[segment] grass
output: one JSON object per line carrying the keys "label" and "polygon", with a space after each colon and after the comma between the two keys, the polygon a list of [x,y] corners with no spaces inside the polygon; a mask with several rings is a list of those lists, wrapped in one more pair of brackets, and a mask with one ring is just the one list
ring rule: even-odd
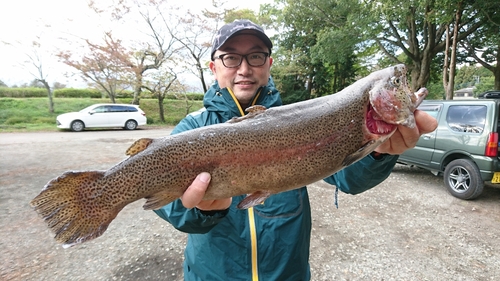
{"label": "grass", "polygon": [[[56,117],[60,114],[69,112],[78,111],[90,105],[98,103],[109,103],[109,99],[73,98],[54,98],[54,113],[49,112],[48,98],[0,98],[0,132],[39,131],[57,131],[56,122]],[[154,99],[140,99],[140,108],[145,112],[148,120],[148,125],[160,126],[161,125],[176,125],[186,114],[197,110],[203,106],[201,101],[189,101],[193,105],[189,108],[189,112],[186,108],[186,102],[182,100],[164,100],[165,123],[160,121],[158,100]],[[116,103],[130,103],[130,99],[118,99]]]}

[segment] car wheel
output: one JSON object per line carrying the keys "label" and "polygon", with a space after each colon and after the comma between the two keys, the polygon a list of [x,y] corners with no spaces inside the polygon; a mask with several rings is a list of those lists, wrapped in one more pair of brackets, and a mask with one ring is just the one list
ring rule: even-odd
{"label": "car wheel", "polygon": [[76,120],[71,123],[71,129],[72,131],[77,132],[83,131],[84,127],[85,127],[83,122],[78,120]]}
{"label": "car wheel", "polygon": [[450,193],[457,198],[468,200],[477,198],[482,193],[484,185],[480,172],[476,164],[470,160],[466,159],[457,159],[448,164],[444,172],[444,183]]}
{"label": "car wheel", "polygon": [[129,130],[135,130],[137,127],[137,122],[133,120],[130,120],[126,121],[124,129]]}

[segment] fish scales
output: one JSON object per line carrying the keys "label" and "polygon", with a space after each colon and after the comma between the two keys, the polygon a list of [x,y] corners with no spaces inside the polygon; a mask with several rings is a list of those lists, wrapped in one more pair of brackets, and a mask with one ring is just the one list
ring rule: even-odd
{"label": "fish scales", "polygon": [[414,127],[413,111],[428,93],[424,88],[414,94],[410,91],[406,82],[406,70],[403,64],[371,73],[337,94],[264,110],[257,107],[247,116],[231,120],[226,123],[203,127],[163,138],[138,140],[127,152],[131,156],[106,171],[67,172],[47,184],[39,195],[32,200],[31,204],[56,234],[55,240],[69,246],[99,237],[124,206],[141,198],[146,198],[145,209],[159,208],[179,198],[200,172],[209,172],[213,177],[204,199],[219,199],[245,194],[251,194],[238,205],[245,208],[259,203],[272,194],[301,187],[326,177],[364,157],[392,135],[398,123]]}

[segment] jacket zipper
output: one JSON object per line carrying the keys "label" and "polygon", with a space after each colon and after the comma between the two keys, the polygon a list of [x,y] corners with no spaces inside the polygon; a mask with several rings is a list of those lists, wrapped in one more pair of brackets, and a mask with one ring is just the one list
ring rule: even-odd
{"label": "jacket zipper", "polygon": [[252,274],[252,281],[257,281],[259,280],[258,275],[258,270],[257,249],[257,238],[255,220],[253,207],[252,207],[248,209],[248,214],[249,224],[251,243],[251,252]]}
{"label": "jacket zipper", "polygon": [[[254,211],[253,206],[247,210],[251,242],[251,255],[252,281],[259,281],[258,272],[258,266],[257,243],[257,238]],[[246,114],[241,107],[236,97],[230,88],[227,89],[238,108],[242,117]],[[253,106],[256,102],[262,90],[262,87],[255,96],[251,104]]]}

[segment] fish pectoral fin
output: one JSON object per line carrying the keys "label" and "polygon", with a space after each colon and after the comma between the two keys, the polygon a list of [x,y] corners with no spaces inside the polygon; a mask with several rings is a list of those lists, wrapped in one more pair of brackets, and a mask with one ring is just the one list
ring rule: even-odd
{"label": "fish pectoral fin", "polygon": [[237,123],[242,121],[246,119],[252,118],[264,112],[265,112],[266,108],[265,106],[259,105],[255,105],[246,109],[247,115],[240,117],[234,117],[226,122],[227,123]]}
{"label": "fish pectoral fin", "polygon": [[166,190],[156,193],[148,197],[146,197],[147,200],[143,206],[144,211],[145,210],[155,210],[160,208],[172,202],[178,198],[181,196],[179,196],[173,195],[170,190],[170,192],[166,188]]}
{"label": "fish pectoral fin", "polygon": [[141,138],[133,143],[127,150],[126,153],[126,155],[131,156],[135,155],[140,152],[146,149],[153,141],[153,139],[149,138]]}
{"label": "fish pectoral fin", "polygon": [[378,145],[375,140],[371,140],[365,144],[359,149],[355,152],[351,154],[346,156],[342,162],[342,166],[346,167],[356,162],[364,157],[370,153],[375,149],[376,145]]}
{"label": "fish pectoral fin", "polygon": [[247,209],[254,206],[258,205],[264,202],[272,193],[271,193],[267,191],[257,191],[255,192],[250,194],[245,197],[237,206],[238,209]]}

